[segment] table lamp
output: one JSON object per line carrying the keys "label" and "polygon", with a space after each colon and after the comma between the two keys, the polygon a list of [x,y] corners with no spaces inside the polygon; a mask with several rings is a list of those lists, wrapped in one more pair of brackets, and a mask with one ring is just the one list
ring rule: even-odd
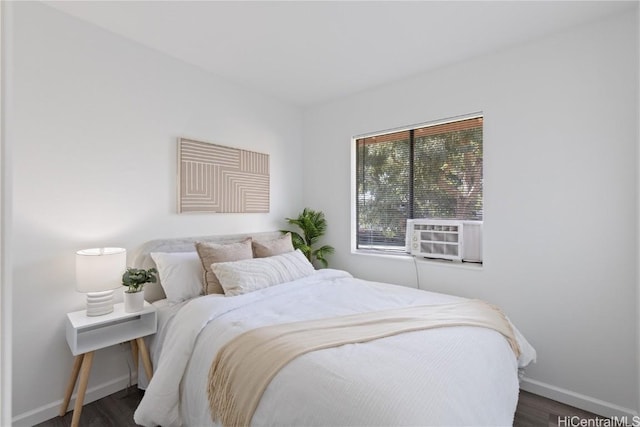
{"label": "table lamp", "polygon": [[99,316],[113,312],[113,290],[121,286],[123,273],[126,269],[126,248],[102,248],[85,249],[76,252],[76,287],[79,292],[87,293],[87,316]]}

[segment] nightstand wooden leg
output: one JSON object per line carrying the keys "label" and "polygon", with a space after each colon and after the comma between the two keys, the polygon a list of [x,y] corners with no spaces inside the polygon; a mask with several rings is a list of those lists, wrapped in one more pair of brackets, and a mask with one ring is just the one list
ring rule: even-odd
{"label": "nightstand wooden leg", "polygon": [[78,387],[77,398],[74,406],[74,410],[72,418],[71,427],[75,427],[79,426],[80,417],[82,410],[85,394],[89,378],[94,352],[89,352],[84,354],[80,376],[80,381]]}
{"label": "nightstand wooden leg", "polygon": [[152,377],[153,373],[152,365],[150,360],[149,353],[143,338],[137,338],[136,340],[138,345],[143,364],[148,380],[150,381]]}
{"label": "nightstand wooden leg", "polygon": [[75,357],[74,363],[71,374],[66,390],[64,400],[60,408],[59,415],[62,416],[66,414],[68,407],[80,370],[84,356],[84,353]]}
{"label": "nightstand wooden leg", "polygon": [[136,340],[131,340],[130,342],[132,354],[133,362],[134,360],[134,366],[137,373],[139,362],[139,351],[138,346]]}

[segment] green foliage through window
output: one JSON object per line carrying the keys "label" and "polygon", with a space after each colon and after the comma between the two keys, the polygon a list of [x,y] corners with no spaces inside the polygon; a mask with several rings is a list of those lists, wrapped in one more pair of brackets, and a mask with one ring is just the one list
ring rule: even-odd
{"label": "green foliage through window", "polygon": [[357,168],[357,247],[393,250],[403,250],[405,243],[406,220],[413,218],[483,220],[483,143],[482,116],[462,120],[369,137],[357,139]]}

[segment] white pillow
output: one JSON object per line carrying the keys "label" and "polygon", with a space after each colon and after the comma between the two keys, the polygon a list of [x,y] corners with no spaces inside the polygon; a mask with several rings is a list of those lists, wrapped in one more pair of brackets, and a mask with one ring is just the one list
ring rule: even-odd
{"label": "white pillow", "polygon": [[194,252],[154,253],[150,254],[157,267],[161,285],[170,303],[177,303],[201,295],[203,287],[203,275],[204,271],[198,253]]}
{"label": "white pillow", "polygon": [[212,270],[217,277],[227,296],[239,295],[275,285],[295,280],[313,274],[316,270],[299,249],[295,251],[270,257],[249,259],[231,262],[224,262],[212,264]]}

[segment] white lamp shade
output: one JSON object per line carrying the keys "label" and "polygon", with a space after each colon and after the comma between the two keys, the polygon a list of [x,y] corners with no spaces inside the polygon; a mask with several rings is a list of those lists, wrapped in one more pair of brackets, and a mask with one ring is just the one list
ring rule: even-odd
{"label": "white lamp shade", "polygon": [[76,253],[76,286],[78,291],[83,293],[107,291],[118,288],[122,283],[122,276],[126,269],[126,250],[123,248],[94,248],[90,249],[81,250]]}

